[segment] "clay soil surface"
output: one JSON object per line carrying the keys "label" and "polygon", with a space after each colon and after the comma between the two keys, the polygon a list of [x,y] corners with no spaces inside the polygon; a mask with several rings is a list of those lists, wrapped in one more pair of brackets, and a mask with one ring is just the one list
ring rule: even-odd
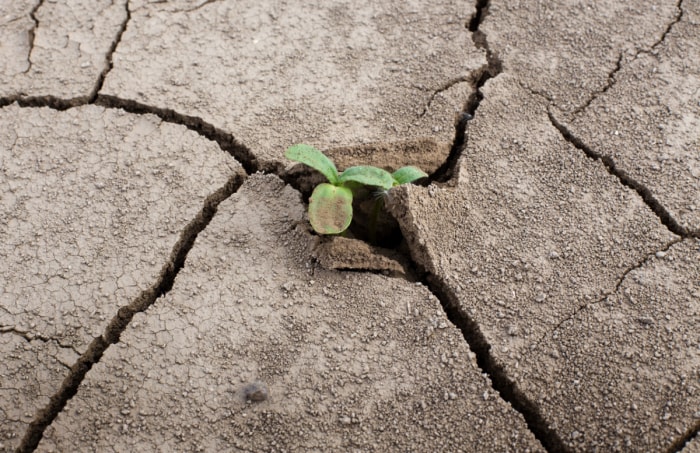
{"label": "clay soil surface", "polygon": [[[0,452],[238,452],[344,451],[353,452],[697,452],[700,439],[700,2],[689,0],[619,1],[468,1],[72,0],[0,1]],[[411,164],[430,176],[384,193],[385,217],[376,236],[368,232],[369,205],[355,204],[355,222],[345,236],[321,237],[310,228],[307,212],[308,197],[323,175],[283,158],[286,147],[303,142],[323,150],[341,169],[372,164],[392,171]]]}

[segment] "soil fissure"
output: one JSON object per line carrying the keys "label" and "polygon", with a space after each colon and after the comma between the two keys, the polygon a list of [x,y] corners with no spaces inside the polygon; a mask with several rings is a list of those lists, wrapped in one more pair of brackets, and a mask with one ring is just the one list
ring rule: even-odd
{"label": "soil fissure", "polygon": [[[528,399],[506,373],[490,352],[491,347],[478,325],[469,315],[459,308],[458,298],[447,282],[426,270],[426,263],[420,263],[412,252],[420,248],[419,244],[412,243],[410,236],[403,235],[409,239],[408,246],[412,256],[410,262],[415,274],[422,276],[421,281],[440,302],[448,318],[462,333],[471,351],[475,354],[478,367],[487,375],[491,383],[492,388],[524,418],[528,428],[548,452],[568,452],[567,447],[557,433],[549,427],[536,404]],[[468,122],[477,114],[477,110],[484,96],[481,90],[487,81],[503,72],[502,60],[490,49],[486,34],[478,28],[489,13],[490,0],[477,0],[475,12],[466,26],[472,34],[472,39],[476,47],[485,50],[487,64],[474,74],[473,81],[475,89],[468,99],[457,123],[455,138],[447,160],[428,178],[432,182],[444,183],[453,179],[456,174],[457,164],[466,148]]]}
{"label": "soil fissure", "polygon": [[490,381],[492,387],[504,401],[511,405],[516,411],[522,415],[529,430],[548,452],[555,452],[566,453],[570,451],[558,434],[549,425],[543,416],[538,406],[519,390],[518,386],[507,374],[503,367],[490,352],[491,347],[477,323],[466,313],[460,308],[458,298],[450,286],[439,276],[426,272],[421,265],[413,261],[416,266],[423,274],[422,282],[440,302],[449,320],[460,330],[470,349],[475,354],[478,367],[486,374]]}
{"label": "soil fissure", "polygon": [[424,117],[426,115],[435,99],[438,95],[448,90],[456,85],[460,83],[473,83],[470,77],[459,77],[449,81],[438,88],[432,91],[431,95],[426,104],[426,105],[421,113],[418,117],[419,119]]}
{"label": "soil fissure", "polygon": [[581,312],[602,302],[619,291],[622,284],[630,273],[641,268],[660,253],[667,252],[674,245],[683,241],[683,237],[680,237],[672,241],[671,241],[662,248],[651,252],[634,265],[626,269],[618,279],[613,290],[607,292],[595,301],[590,303],[584,304],[578,307],[568,316],[563,319],[552,328],[549,332],[544,334],[534,345],[536,349],[548,336],[553,334],[559,330],[565,323],[575,318]]}
{"label": "soil fissure", "polygon": [[694,426],[690,428],[687,432],[671,445],[668,450],[668,453],[681,453],[685,446],[692,441],[696,442],[700,441],[700,420]]}
{"label": "soil fissure", "polygon": [[207,5],[210,4],[217,2],[221,0],[205,0],[205,1],[196,6],[193,7],[189,9],[183,10],[181,10],[187,13],[192,12],[196,10],[198,10]]}
{"label": "soil fissure", "polygon": [[261,171],[269,173],[282,174],[283,166],[274,167],[270,166],[264,169],[259,165],[257,159],[249,149],[237,141],[233,135],[218,128],[199,117],[186,115],[171,109],[157,107],[109,95],[98,94],[93,104],[108,108],[122,109],[127,112],[137,114],[153,114],[166,122],[181,125],[218,144],[220,148],[234,157],[243,167],[248,175]]}
{"label": "soil fissure", "polygon": [[39,20],[36,16],[37,11],[42,7],[45,0],[39,0],[38,2],[31,11],[29,15],[34,23],[34,25],[31,30],[28,31],[29,37],[29,50],[27,56],[27,61],[28,65],[26,70],[22,72],[25,74],[31,70],[32,66],[32,62],[31,58],[34,47],[36,32],[40,24]]}
{"label": "soil fissure", "polygon": [[78,355],[82,355],[74,346],[67,344],[63,344],[58,340],[54,338],[43,336],[39,334],[34,333],[21,330],[11,326],[0,326],[0,334],[5,333],[13,334],[22,338],[28,342],[37,340],[44,343],[53,342],[58,346],[63,349],[70,349]]}
{"label": "soil fissure", "polygon": [[582,112],[588,108],[592,102],[600,96],[606,93],[616,82],[615,77],[617,73],[621,70],[622,66],[623,52],[620,52],[615,67],[609,72],[607,77],[607,81],[603,88],[592,93],[590,97],[580,106],[573,110],[574,115],[578,114]]}
{"label": "soil fissure", "polygon": [[123,35],[126,30],[131,17],[131,13],[129,5],[129,0],[126,0],[125,7],[126,16],[118,31],[114,40],[110,46],[105,59],[105,66],[98,77],[94,88],[89,98],[88,103],[94,103],[98,95],[102,88],[107,75],[113,68],[113,55],[121,41]]}
{"label": "soil fissure", "polygon": [[[582,112],[588,108],[592,102],[596,100],[600,96],[606,93],[616,82],[615,76],[622,68],[622,63],[624,52],[620,52],[615,67],[609,72],[606,85],[603,88],[592,93],[590,97],[580,106],[573,110],[572,114],[576,115]],[[630,63],[637,59],[640,54],[645,53],[649,54],[658,46],[665,41],[667,36],[675,25],[683,18],[683,10],[682,6],[683,0],[678,0],[676,5],[677,13],[673,20],[667,25],[660,38],[656,41],[647,49],[637,51],[630,59],[628,63]]]}
{"label": "soil fissure", "polygon": [[641,197],[644,202],[656,215],[664,226],[673,233],[684,238],[693,237],[700,237],[700,231],[691,231],[685,228],[676,221],[669,212],[654,196],[651,190],[633,178],[623,170],[617,167],[612,158],[595,151],[572,133],[563,123],[559,122],[548,108],[548,115],[551,123],[557,129],[567,142],[571,143],[575,148],[583,151],[586,156],[593,160],[598,160],[602,162],[610,174],[618,178],[623,185],[635,191]]}
{"label": "soil fissure", "polygon": [[268,165],[263,169],[258,163],[257,159],[249,149],[240,143],[229,133],[217,128],[199,117],[182,114],[171,109],[153,106],[109,95],[98,94],[92,99],[82,97],[70,99],[64,99],[53,96],[12,96],[0,99],[0,108],[16,102],[20,107],[35,108],[45,107],[60,111],[87,105],[95,105],[112,109],[121,109],[129,113],[155,115],[165,122],[184,126],[209,140],[216,142],[220,148],[234,157],[243,167],[248,175],[260,171],[277,174],[289,183],[281,165],[276,166]]}
{"label": "soil fissure", "polygon": [[[107,75],[113,67],[113,55],[123,36],[131,17],[129,5],[129,0],[126,0],[125,7],[126,13],[126,17],[119,29],[106,55],[104,68],[99,75],[93,88],[90,93],[84,96],[79,96],[75,98],[65,99],[51,95],[39,96],[25,96],[21,94],[17,94],[5,97],[0,99],[0,108],[4,107],[16,102],[22,107],[46,107],[61,111],[89,104],[94,104],[103,85]],[[29,71],[31,67],[31,54],[34,47],[34,41],[36,30],[40,24],[36,16],[36,12],[43,4],[45,0],[41,0],[35,7],[29,15],[35,23],[35,27],[31,30],[30,49],[28,56],[29,66],[25,73]]]}
{"label": "soil fissure", "polygon": [[503,71],[501,60],[490,48],[484,33],[479,30],[479,26],[487,16],[490,0],[477,0],[476,9],[469,22],[465,25],[471,33],[473,43],[479,49],[484,50],[487,62],[468,79],[474,84],[474,90],[467,100],[458,120],[455,125],[455,137],[449,154],[446,160],[429,178],[429,182],[445,183],[453,178],[457,164],[462,155],[466,144],[468,121],[472,119],[484,97],[481,89],[489,79],[494,78]]}
{"label": "soil fissure", "polygon": [[[651,46],[650,51],[654,49],[663,42],[664,42],[667,36],[671,31],[674,26],[681,21],[684,13],[683,8],[683,0],[679,0],[676,4],[677,13],[675,18],[669,23],[659,39]],[[647,52],[650,50],[646,50],[647,51],[642,51],[636,54]]]}
{"label": "soil fissure", "polygon": [[190,221],[181,233],[155,283],[136,297],[132,302],[120,308],[105,329],[102,335],[95,337],[86,350],[78,359],[56,393],[52,395],[47,405],[38,411],[34,419],[29,425],[21,442],[15,452],[20,453],[29,453],[36,449],[43,436],[45,430],[65,407],[68,402],[77,392],[88,371],[97,363],[108,348],[119,341],[121,335],[136,314],[146,311],[160,297],[168,293],[173,286],[175,278],[184,265],[185,260],[199,233],[205,229],[215,214],[219,204],[237,192],[247,177],[239,173],[231,177],[225,185],[206,198],[200,211],[194,219]]}

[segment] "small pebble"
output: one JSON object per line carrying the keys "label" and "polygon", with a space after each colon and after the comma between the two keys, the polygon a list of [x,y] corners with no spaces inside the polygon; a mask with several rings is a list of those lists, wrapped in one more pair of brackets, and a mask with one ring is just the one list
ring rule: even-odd
{"label": "small pebble", "polygon": [[249,384],[244,387],[243,392],[246,400],[253,402],[260,402],[265,401],[268,397],[268,389],[263,383],[259,382],[254,382]]}

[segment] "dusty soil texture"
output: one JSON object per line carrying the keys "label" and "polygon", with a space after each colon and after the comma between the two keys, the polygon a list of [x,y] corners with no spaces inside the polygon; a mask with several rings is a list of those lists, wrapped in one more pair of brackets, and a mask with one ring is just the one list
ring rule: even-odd
{"label": "dusty soil texture", "polygon": [[628,56],[620,70],[616,73],[609,89],[595,98],[586,109],[571,116],[569,130],[594,152],[611,159],[617,169],[648,189],[654,198],[684,230],[700,233],[700,75],[700,2],[686,2],[683,15],[658,45],[649,51],[640,51]]}
{"label": "dusty soil texture", "polygon": [[[647,1],[621,2],[608,0],[588,3],[566,0],[544,1],[522,0],[516,2],[490,1],[479,31],[485,38],[490,50],[501,60],[504,72],[515,75],[524,86],[545,96],[566,113],[575,110],[589,103],[590,99],[608,88],[614,73],[627,63],[632,56],[645,49],[650,49],[663,39],[669,27],[678,20],[681,12],[676,1]],[[683,2],[687,8],[694,2]]]}
{"label": "dusty soil texture", "polygon": [[[642,304],[623,313],[621,307],[607,316],[613,321],[584,320],[576,326],[578,335],[559,345],[550,336],[587,307],[607,300],[618,292],[632,272],[658,255],[664,255],[682,238],[672,233],[636,189],[627,186],[601,162],[569,142],[551,117],[549,100],[525,88],[515,76],[504,73],[486,83],[476,118],[470,123],[469,140],[458,166],[458,179],[455,187],[402,188],[394,195],[394,210],[411,245],[413,258],[422,265],[469,330],[473,347],[481,351],[485,368],[538,427],[550,450],[663,451],[680,443],[698,429],[697,409],[700,405],[700,366],[698,292],[700,252],[696,239],[688,239],[682,265],[674,269],[683,285],[670,289],[665,298],[663,286],[654,287]],[[648,306],[654,302],[679,306],[658,308],[673,321],[650,331],[638,328],[638,319],[648,320]],[[638,349],[620,352],[618,333]],[[596,355],[579,349],[588,338],[598,349]],[[546,408],[556,406],[555,414]],[[626,317],[626,324],[616,318]],[[557,398],[564,391],[568,397]]]}
{"label": "dusty soil texture", "polygon": [[472,9],[467,5],[449,1],[379,2],[363,1],[265,2],[250,0],[205,2],[196,7],[193,2],[130,2],[131,20],[113,57],[114,67],[106,79],[101,94],[188,113],[230,133],[253,152],[261,165],[283,162],[280,157],[287,146],[301,141],[325,149],[400,139],[428,138],[447,152],[455,134],[453,123],[472,89],[467,81],[471,72],[484,64],[483,55],[475,48],[464,25]]}
{"label": "dusty soil texture", "polygon": [[[367,1],[174,0],[25,0],[0,2],[0,451],[410,451],[697,452],[700,424],[700,4],[697,0],[581,1],[575,0]],[[355,224],[346,237],[322,238],[311,233],[303,203],[323,175],[282,158],[285,148],[299,142],[315,145],[334,159],[340,169],[363,164],[389,169],[416,164],[431,177],[385,194],[394,217],[374,246],[364,242],[362,202],[355,200]]]}
{"label": "dusty soil texture", "polygon": [[538,401],[544,417],[556,421],[558,429],[566,435],[567,442],[577,450],[617,450],[662,451],[679,436],[687,435],[700,415],[700,393],[697,386],[700,367],[698,360],[698,341],[700,337],[700,308],[697,303],[700,296],[700,240],[688,239],[650,257],[643,265],[627,273],[615,292],[599,302],[589,305],[559,325],[531,350],[528,359],[518,371],[522,391]]}
{"label": "dusty soil texture", "polygon": [[0,98],[47,97],[59,98],[75,103],[86,100],[96,95],[102,79],[101,74],[109,68],[108,56],[123,30],[123,25],[127,16],[126,0],[75,0],[68,2],[59,2],[39,0],[21,0],[17,1],[3,1],[0,5]]}
{"label": "dusty soil texture", "polygon": [[[273,176],[252,176],[236,194],[220,205],[216,216],[196,242],[171,291],[144,314],[136,316],[117,347],[111,348],[85,379],[81,392],[73,398],[48,431],[38,451],[105,451],[397,451],[542,451],[521,416],[495,394],[459,331],[449,322],[439,302],[424,286],[373,274],[333,272],[315,268],[308,251],[313,238],[294,224],[302,220],[306,211],[299,194]],[[266,389],[258,402],[245,399],[251,385]]]}
{"label": "dusty soil texture", "polygon": [[28,426],[34,418],[37,411],[45,406],[60,384],[68,376],[69,368],[78,359],[78,353],[71,348],[61,346],[57,341],[18,334],[6,327],[1,327],[0,332],[0,346],[2,353],[2,363],[0,363],[0,419],[0,451],[11,452],[18,445]]}
{"label": "dusty soil texture", "polygon": [[3,333],[3,359],[0,363],[1,439],[21,437],[38,404],[44,404],[59,386],[66,369],[96,336],[100,336],[117,309],[151,286],[159,275],[186,224],[198,215],[206,198],[225,184],[241,167],[218,146],[181,126],[164,123],[153,115],[137,115],[90,105],[61,112],[46,108],[23,108],[13,105],[0,110],[0,150],[0,194],[0,257],[0,329]]}

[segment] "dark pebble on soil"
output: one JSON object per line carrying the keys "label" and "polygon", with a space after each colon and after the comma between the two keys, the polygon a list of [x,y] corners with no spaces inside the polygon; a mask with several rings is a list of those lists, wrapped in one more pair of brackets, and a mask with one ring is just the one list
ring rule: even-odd
{"label": "dark pebble on soil", "polygon": [[259,382],[255,382],[246,385],[243,390],[244,395],[246,400],[253,402],[261,402],[266,400],[268,396],[268,389],[263,383]]}

